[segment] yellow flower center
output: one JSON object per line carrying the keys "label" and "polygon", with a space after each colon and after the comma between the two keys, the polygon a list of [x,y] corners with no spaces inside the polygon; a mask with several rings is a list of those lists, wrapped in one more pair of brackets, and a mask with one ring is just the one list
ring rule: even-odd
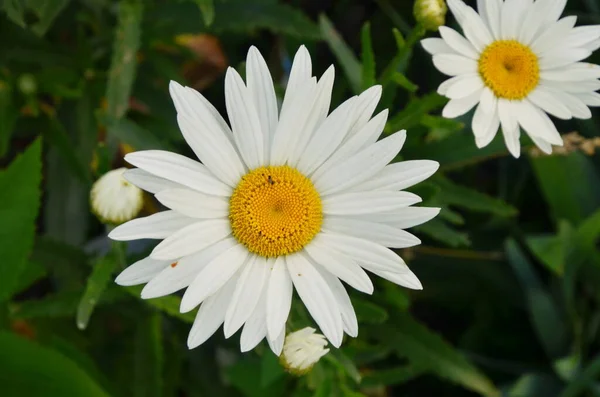
{"label": "yellow flower center", "polygon": [[319,232],[322,222],[322,205],[320,197],[311,181],[297,170],[288,166],[270,166],[258,168],[244,175],[231,196],[229,214],[233,236],[251,252],[264,257],[275,257],[290,254],[301,250]]}
{"label": "yellow flower center", "polygon": [[530,48],[514,40],[501,40],[494,42],[485,48],[480,57],[478,63],[479,72],[486,85],[492,90],[497,97],[513,100],[519,100],[524,98],[538,85],[539,79],[539,66],[537,57]]}

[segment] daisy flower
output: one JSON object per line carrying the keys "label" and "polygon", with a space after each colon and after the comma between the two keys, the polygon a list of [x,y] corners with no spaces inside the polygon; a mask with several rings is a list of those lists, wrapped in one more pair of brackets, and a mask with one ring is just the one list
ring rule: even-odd
{"label": "daisy flower", "polygon": [[553,145],[562,145],[562,138],[548,115],[565,120],[573,118],[587,119],[591,117],[590,106],[600,106],[600,94],[594,92],[600,88],[600,66],[581,62],[600,47],[600,26],[587,26],[575,27],[576,16],[560,18],[567,0],[477,0],[479,13],[459,0],[448,0],[448,6],[463,30],[464,36],[449,27],[439,27],[441,38],[429,38],[422,41],[424,49],[433,55],[433,64],[443,73],[453,77],[441,84],[437,92],[451,99],[443,110],[443,117],[452,118],[465,114],[477,105],[472,121],[476,144],[480,148],[490,144],[501,126],[507,148],[514,157],[520,156],[520,130],[524,130],[543,152],[551,153]]}
{"label": "daisy flower", "polygon": [[129,222],[113,230],[108,236],[115,240],[162,239],[148,257],[130,266],[115,280],[122,285],[147,283],[142,292],[142,298],[160,297],[186,288],[180,307],[181,312],[188,312],[200,305],[187,345],[192,349],[204,342],[223,324],[225,337],[229,337],[241,328],[241,351],[252,350],[265,336],[276,355],[281,353],[294,288],[323,334],[338,348],[344,332],[355,337],[358,332],[357,320],[348,293],[340,280],[363,293],[373,293],[373,285],[365,270],[408,288],[421,289],[421,284],[401,258],[388,248],[403,248],[420,244],[419,239],[404,230],[433,218],[440,209],[410,207],[421,200],[417,195],[401,190],[430,177],[439,166],[433,161],[409,161],[386,165],[396,157],[406,138],[404,130],[378,141],[387,119],[387,110],[372,117],[381,94],[381,87],[373,87],[345,102],[329,114],[334,71],[331,66],[319,80],[312,76],[311,58],[303,46],[295,56],[283,102],[279,110],[270,72],[260,53],[254,47],[249,50],[246,65],[246,84],[234,69],[230,68],[225,76],[225,95],[230,127],[211,104],[197,91],[172,82],[170,89],[182,135],[202,163],[174,153],[155,150],[127,154],[126,161],[139,168],[128,171],[125,176],[132,183],[154,194],[169,210]]}
{"label": "daisy flower", "polygon": [[119,224],[130,220],[137,216],[143,206],[143,191],[128,182],[122,177],[127,168],[119,168],[108,172],[100,177],[93,185],[90,194],[90,204],[92,212],[104,223]]}

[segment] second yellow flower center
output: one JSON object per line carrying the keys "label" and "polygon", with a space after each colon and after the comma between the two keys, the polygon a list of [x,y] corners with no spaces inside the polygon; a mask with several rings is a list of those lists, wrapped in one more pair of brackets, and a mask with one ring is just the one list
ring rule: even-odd
{"label": "second yellow flower center", "polygon": [[485,48],[480,57],[478,63],[479,72],[486,85],[492,90],[497,97],[512,100],[519,100],[524,98],[539,84],[539,65],[537,57],[530,48],[514,40],[502,40],[494,42]]}
{"label": "second yellow flower center", "polygon": [[322,222],[322,205],[320,197],[310,180],[294,168],[287,166],[270,166],[255,169],[243,177],[231,196],[229,215],[233,236],[251,252],[264,257],[275,257],[290,254],[301,250],[319,232]]}

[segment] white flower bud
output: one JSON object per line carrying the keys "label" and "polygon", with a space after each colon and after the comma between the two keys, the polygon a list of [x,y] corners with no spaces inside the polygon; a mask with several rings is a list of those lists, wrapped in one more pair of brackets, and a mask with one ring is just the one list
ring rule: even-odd
{"label": "white flower bud", "polygon": [[118,224],[131,220],[139,213],[143,206],[143,194],[142,190],[125,180],[122,175],[128,169],[124,168],[119,168],[108,172],[101,177],[93,184],[90,195],[90,202],[92,211],[103,223]]}
{"label": "white flower bud", "polygon": [[327,344],[326,338],[322,334],[315,333],[315,328],[307,327],[297,331],[293,332],[287,335],[285,339],[281,360],[282,364],[288,372],[298,376],[308,373],[319,360],[322,357],[330,351],[326,348]]}

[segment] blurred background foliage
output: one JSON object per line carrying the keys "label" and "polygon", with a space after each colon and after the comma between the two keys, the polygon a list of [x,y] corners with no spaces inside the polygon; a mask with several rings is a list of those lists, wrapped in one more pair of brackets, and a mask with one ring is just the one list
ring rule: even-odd
{"label": "blurred background foliage", "polygon": [[[566,148],[548,157],[528,147],[520,159],[509,158],[500,136],[484,150],[475,149],[469,114],[455,121],[438,116],[446,100],[434,92],[443,77],[432,68],[431,60],[418,45],[418,39],[430,34],[414,22],[412,1],[404,0],[3,0],[0,4],[0,258],[0,396],[321,396],[417,396],[477,396],[546,397],[600,396],[600,171],[598,111],[592,120],[559,122],[558,129],[568,134]],[[170,79],[195,87],[224,112],[223,79],[227,65],[241,70],[248,47],[254,44],[264,53],[281,94],[294,52],[302,42],[309,47],[317,75],[334,62],[337,73],[333,104],[375,83],[385,86],[380,108],[391,108],[386,133],[407,128],[408,138],[400,159],[432,159],[441,162],[440,172],[414,189],[428,206],[443,207],[438,218],[416,229],[424,244],[399,252],[423,282],[424,291],[410,292],[378,278],[373,297],[352,293],[361,333],[321,360],[309,375],[297,379],[285,373],[266,345],[240,355],[237,336],[225,341],[220,330],[202,347],[189,351],[185,343],[194,314],[179,314],[179,296],[140,301],[138,288],[120,288],[113,283],[116,272],[151,250],[147,244],[111,244],[106,238],[106,228],[89,212],[90,183],[108,170],[122,165],[124,152],[158,147],[191,155],[179,132],[167,87]],[[594,0],[570,0],[566,12],[579,16],[579,24],[600,24],[600,4]],[[304,308],[295,304],[288,330],[311,324]],[[143,211],[148,214],[160,209],[149,195]]]}

